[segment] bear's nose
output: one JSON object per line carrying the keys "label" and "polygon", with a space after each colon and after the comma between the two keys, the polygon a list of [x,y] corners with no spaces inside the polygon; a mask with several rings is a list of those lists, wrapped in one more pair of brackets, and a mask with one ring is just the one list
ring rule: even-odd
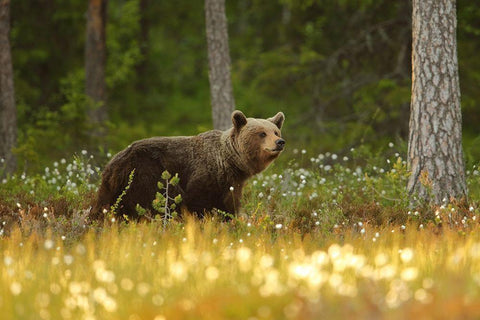
{"label": "bear's nose", "polygon": [[279,139],[275,141],[277,148],[282,149],[283,149],[286,142],[284,139]]}

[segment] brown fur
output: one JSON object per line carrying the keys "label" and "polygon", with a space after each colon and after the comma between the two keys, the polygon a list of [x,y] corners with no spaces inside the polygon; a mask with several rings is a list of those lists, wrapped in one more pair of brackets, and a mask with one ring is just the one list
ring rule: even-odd
{"label": "brown fur", "polygon": [[[161,180],[162,171],[167,170],[172,174],[179,173],[180,184],[171,191],[170,196],[182,195],[182,206],[200,215],[214,208],[234,214],[238,212],[243,185],[248,178],[264,170],[282,152],[284,141],[281,137],[281,129],[285,116],[280,112],[274,117],[267,119],[246,118],[242,112],[236,110],[232,115],[233,128],[225,131],[214,130],[190,137],[157,137],[136,141],[113,157],[104,170],[96,202],[92,210],[93,215],[101,215],[103,209],[109,209],[116,201],[127,185],[129,174],[135,169],[134,177],[130,188],[122,199],[117,213],[125,214],[132,218],[138,217],[135,208],[137,203],[151,211],[153,210],[151,204],[157,190],[157,182]],[[235,188],[231,192],[230,187]]]}

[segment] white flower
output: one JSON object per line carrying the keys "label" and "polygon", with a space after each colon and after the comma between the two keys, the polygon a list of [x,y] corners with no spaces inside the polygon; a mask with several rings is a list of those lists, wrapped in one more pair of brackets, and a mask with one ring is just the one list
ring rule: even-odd
{"label": "white flower", "polygon": [[413,258],[414,254],[413,250],[410,248],[406,248],[402,250],[401,249],[400,257],[403,262],[406,263],[410,262]]}
{"label": "white flower", "polygon": [[53,248],[54,244],[53,240],[49,239],[45,240],[44,244],[44,248],[47,250],[49,250]]}

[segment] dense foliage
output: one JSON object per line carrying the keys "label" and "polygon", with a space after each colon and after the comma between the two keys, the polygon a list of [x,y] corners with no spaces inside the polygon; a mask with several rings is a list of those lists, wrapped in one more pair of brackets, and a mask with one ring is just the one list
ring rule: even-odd
{"label": "dense foliage", "polygon": [[[11,6],[13,55],[20,134],[18,152],[21,171],[37,170],[50,161],[84,148],[99,153],[98,144],[117,151],[135,139],[153,135],[195,134],[211,127],[203,5],[202,1],[186,1],[110,0],[108,6],[107,45],[108,51],[107,72],[109,123],[110,133],[105,144],[87,140],[89,128],[85,115],[84,76],[84,54],[86,1],[50,1],[14,1]],[[238,108],[250,115],[264,117],[282,109],[287,115],[285,134],[289,143],[318,150],[347,150],[362,143],[371,145],[375,142],[401,141],[406,138],[410,97],[411,3],[407,1],[336,1],[286,0],[272,1],[236,0],[227,2],[234,91]],[[480,48],[480,10],[474,0],[458,0],[458,45],[466,153],[469,159],[479,159],[479,151],[472,148],[478,141],[479,62],[476,55]]]}

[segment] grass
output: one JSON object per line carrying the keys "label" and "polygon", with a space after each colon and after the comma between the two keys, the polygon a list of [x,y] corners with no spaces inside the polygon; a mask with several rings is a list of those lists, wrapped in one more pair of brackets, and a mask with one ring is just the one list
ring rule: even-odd
{"label": "grass", "polygon": [[467,173],[471,197],[468,204],[445,201],[442,206],[410,208],[404,189],[407,174],[403,160],[391,148],[385,153],[392,155],[369,159],[355,149],[344,155],[324,154],[311,157],[301,151],[289,155],[297,160],[278,165],[251,180],[244,194],[244,214],[226,223],[214,216],[199,220],[189,216],[171,221],[164,230],[163,223],[94,221],[87,214],[98,180],[98,172],[87,153],[69,163],[62,161],[41,175],[9,177],[0,186],[0,212],[3,224],[0,245],[0,313],[4,319],[325,319],[365,318],[392,319],[464,319],[480,317],[480,241],[477,172],[474,167]]}

